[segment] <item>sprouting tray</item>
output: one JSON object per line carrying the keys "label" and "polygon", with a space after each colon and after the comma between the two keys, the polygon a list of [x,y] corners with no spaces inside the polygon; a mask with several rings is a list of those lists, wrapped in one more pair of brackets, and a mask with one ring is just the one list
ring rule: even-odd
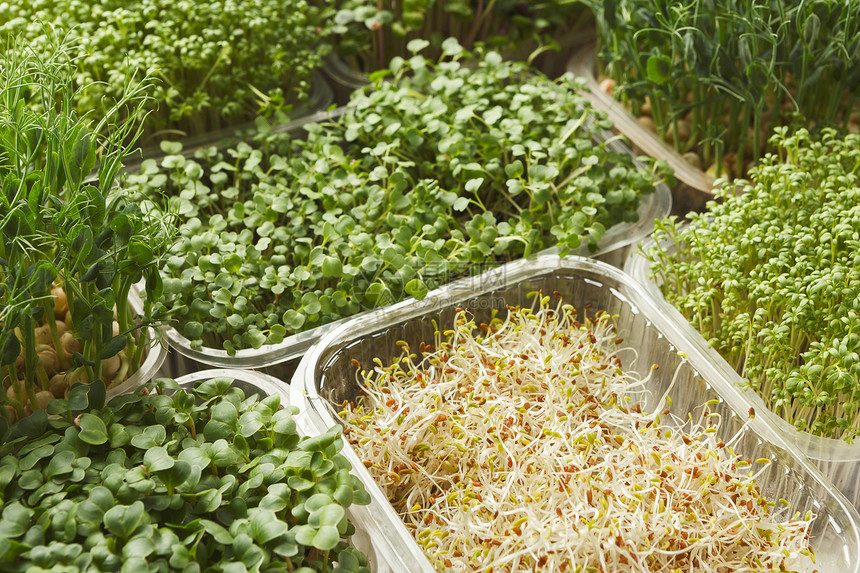
{"label": "sprouting tray", "polygon": [[[508,305],[528,305],[527,293],[539,290],[549,293],[556,291],[583,316],[603,309],[615,317],[618,333],[637,353],[620,353],[625,368],[645,375],[656,362],[660,368],[653,373],[643,405],[651,412],[671,403],[671,411],[682,419],[711,399],[719,402],[710,408],[723,419],[717,436],[724,440],[736,434],[748,418],[752,401],[731,382],[728,365],[713,360],[702,337],[690,336],[689,331],[626,274],[606,264],[582,258],[542,255],[512,263],[473,279],[472,284],[456,284],[436,290],[421,302],[407,301],[349,322],[326,334],[303,358],[290,386],[293,404],[305,403],[302,423],[308,431],[320,431],[338,422],[334,412],[344,400],[354,400],[360,393],[351,360],[370,365],[375,356],[388,363],[401,354],[396,341],[403,340],[414,350],[420,341],[433,340],[434,320],[440,325],[451,324],[456,308],[466,308],[484,322],[494,308],[503,314]],[[817,516],[811,528],[811,541],[818,558],[818,571],[860,572],[860,542],[857,511],[802,453],[786,441],[774,423],[773,415],[766,411],[756,415],[742,431],[734,449],[740,455],[754,459],[765,458],[773,461],[757,481],[768,499],[787,499],[791,512],[812,510]],[[377,521],[373,535],[385,536],[388,554],[400,559],[405,571],[434,571],[425,556],[352,449],[348,456],[374,499],[370,507]]]}

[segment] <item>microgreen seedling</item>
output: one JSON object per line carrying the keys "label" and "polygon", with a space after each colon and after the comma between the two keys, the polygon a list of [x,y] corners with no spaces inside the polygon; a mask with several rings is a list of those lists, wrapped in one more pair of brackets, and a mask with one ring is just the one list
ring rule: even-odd
{"label": "microgreen seedling", "polygon": [[350,464],[339,452],[343,442],[338,428],[311,438],[296,434],[295,407],[281,407],[279,396],[246,395],[227,378],[215,378],[198,382],[186,391],[169,379],[150,382],[143,391],[115,398],[105,409],[92,409],[78,415],[58,400],[50,411],[59,418],[14,429],[26,432],[0,445],[0,568],[9,571],[168,571],[279,571],[301,573],[369,573],[366,557],[346,543],[356,530],[345,513],[352,504],[367,504],[370,498],[359,480],[350,474]]}
{"label": "microgreen seedling", "polygon": [[860,135],[841,137],[828,128],[814,138],[805,129],[793,133],[781,127],[771,141],[779,153],[767,156],[751,173],[751,181],[740,186],[724,185],[704,215],[690,214],[687,228],[674,219],[660,223],[654,237],[666,244],[646,252],[654,278],[662,284],[663,293],[758,393],[773,410],[798,429],[822,436],[852,440],[860,430],[858,411],[860,329],[857,302],[860,297],[860,269],[856,257],[860,227],[857,215]]}
{"label": "microgreen seedling", "polygon": [[508,307],[508,316],[480,326],[465,310],[456,313],[450,332],[437,333],[430,347],[422,341],[417,355],[407,347],[395,360],[355,374],[365,394],[342,412],[346,436],[439,571],[586,571],[607,568],[622,571],[678,570],[702,573],[754,568],[806,571],[813,563],[805,536],[811,523],[774,508],[756,481],[770,462],[752,472],[731,449],[745,428],[724,443],[715,436],[719,423],[705,409],[697,421],[674,418],[670,409],[646,414],[634,399],[649,390],[649,378],[623,370],[612,317],[600,312],[579,322],[574,308],[545,296],[531,308]]}
{"label": "microgreen seedling", "polygon": [[129,82],[128,90],[106,114],[78,116],[74,105],[80,92],[73,88],[74,63],[70,54],[75,48],[52,35],[41,51],[13,40],[0,57],[0,146],[0,227],[0,362],[4,391],[0,413],[0,433],[10,421],[44,406],[54,397],[64,397],[74,382],[114,383],[124,380],[138,369],[150,341],[146,330],[138,327],[152,317],[147,304],[144,321],[134,317],[127,302],[132,284],[145,279],[147,292],[154,296],[160,292],[159,259],[171,234],[171,218],[142,212],[136,204],[126,200],[116,186],[118,173],[140,134],[137,119],[146,106],[147,78]]}
{"label": "microgreen seedling", "polygon": [[203,133],[253,119],[258,113],[271,114],[307,100],[312,74],[330,48],[326,41],[334,8],[323,3],[294,0],[243,0],[239,2],[218,2],[154,0],[109,0],[97,3],[68,0],[46,3],[36,0],[18,0],[0,5],[0,41],[20,35],[22,42],[41,45],[48,24],[74,38],[75,84],[80,90],[75,102],[78,112],[104,114],[123,94],[130,80],[127,69],[151,74],[159,80],[146,85],[146,93],[152,96],[147,107],[149,114],[144,126],[148,136],[160,137]]}
{"label": "microgreen seedling", "polygon": [[640,113],[646,103],[657,131],[683,153],[695,148],[703,159],[703,167],[712,166],[716,175],[743,176],[750,162],[765,154],[767,138],[775,126],[840,125],[860,132],[860,116],[857,112],[857,96],[860,79],[860,1],[839,2],[772,2],[765,0],[720,2],[718,9],[712,2],[703,0],[669,4],[653,0],[585,0],[594,11],[602,44],[600,55],[609,76],[615,81],[615,95],[632,104],[633,112]]}
{"label": "microgreen seedling", "polygon": [[[540,47],[556,49],[584,31],[593,22],[590,12],[580,3],[561,0],[514,2],[485,1],[441,2],[429,0],[418,0],[403,4],[386,0],[347,0],[339,4],[332,27],[334,47],[340,55],[351,60],[366,74],[384,68],[393,57],[409,57],[408,44],[413,40],[428,42],[438,51],[441,43],[446,37],[454,37],[464,47],[471,50],[479,43],[487,45],[506,53],[516,51],[524,55]],[[564,58],[558,54],[552,54],[558,61]]]}
{"label": "microgreen seedling", "polygon": [[532,72],[525,64],[506,62],[494,51],[474,57],[451,38],[442,44],[446,54],[437,62],[419,54],[427,43],[412,43],[413,57],[392,62],[389,81],[378,79],[370,89],[355,92],[345,115],[333,122],[306,126],[307,139],[301,142],[283,134],[262,133],[253,144],[243,143],[227,150],[199,149],[191,160],[179,154],[181,147],[164,144],[169,154],[159,164],[150,160],[128,181],[147,198],[165,187],[171,210],[183,218],[180,241],[174,245],[163,271],[165,290],[159,303],[178,312],[181,332],[195,344],[232,350],[281,342],[286,335],[411,296],[421,299],[429,290],[456,277],[556,245],[566,252],[585,243],[594,249],[609,226],[637,220],[641,195],[653,192],[661,170],[636,165],[631,156],[596,138],[602,129],[612,125],[578,94],[581,85],[568,76],[555,82]]}

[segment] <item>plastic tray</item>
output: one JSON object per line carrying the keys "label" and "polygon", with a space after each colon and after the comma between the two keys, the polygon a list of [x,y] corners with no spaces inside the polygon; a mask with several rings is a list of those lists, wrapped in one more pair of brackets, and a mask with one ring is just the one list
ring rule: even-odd
{"label": "plastic tray", "polygon": [[[570,56],[582,46],[595,41],[596,32],[593,26],[593,22],[588,22],[578,30],[574,30],[558,39],[558,51],[550,50],[542,53],[531,63],[532,67],[551,77],[558,77],[566,71],[566,63]],[[347,103],[352,92],[371,83],[368,75],[352,66],[337,53],[332,53],[326,56],[322,71],[330,83],[335,97],[335,101],[339,103]],[[528,45],[517,49],[509,50],[504,53],[503,58],[510,60],[527,61],[536,46]]]}
{"label": "plastic tray", "polygon": [[168,353],[165,341],[163,340],[158,331],[150,328],[150,339],[151,343],[140,367],[134,374],[122,382],[107,391],[106,400],[118,395],[132,392],[155,377],[165,361]]}
{"label": "plastic tray", "polygon": [[[256,130],[256,125],[254,121],[244,123],[189,137],[180,140],[183,145],[182,155],[189,157],[199,148],[214,145],[223,146],[242,139],[250,131]],[[330,106],[334,100],[334,94],[331,88],[320,73],[314,72],[307,103],[294,110],[290,115],[306,122],[308,117],[325,114],[324,110]],[[125,172],[132,172],[138,170],[143,161],[149,159],[157,159],[165,155],[158,144],[141,149],[139,154],[134,155],[125,167]],[[273,130],[277,132],[288,130],[295,125],[296,121],[273,125]]]}
{"label": "plastic tray", "polygon": [[332,53],[326,56],[322,70],[325,76],[329,81],[336,102],[342,104],[347,103],[352,92],[369,84],[370,80],[367,75],[355,69],[348,64],[337,53]]}
{"label": "plastic tray", "polygon": [[[168,353],[167,344],[161,332],[151,327],[146,327],[148,331],[149,346],[146,354],[137,372],[114,387],[107,390],[106,401],[118,395],[132,392],[148,382],[155,377],[165,361]],[[135,294],[129,294],[128,303],[133,313],[139,316],[143,311],[142,300]]]}
{"label": "plastic tray", "polygon": [[[224,350],[206,347],[192,348],[190,340],[173,327],[165,327],[163,332],[171,348],[163,372],[165,376],[175,377],[207,367],[263,369],[280,379],[289,380],[300,357],[327,332],[354,317],[349,317],[286,337],[282,343],[274,345],[265,345],[258,349],[241,349],[231,356]],[[621,223],[609,228],[604,235],[595,253],[589,253],[587,245],[583,244],[574,254],[590,256],[621,267],[626,259],[628,246],[651,233],[654,227],[654,221],[668,215],[671,209],[672,199],[670,190],[665,184],[658,184],[654,193],[642,197],[638,211],[639,219],[636,223]],[[334,118],[344,114],[348,108],[343,107],[327,112],[320,112],[284,125],[279,130],[298,133],[305,124]],[[631,153],[627,146],[606,131],[602,136],[602,141],[609,141],[609,147],[615,151]],[[132,289],[132,296],[140,299],[139,285]],[[557,247],[542,251],[545,255],[558,253]],[[194,154],[192,150],[186,150],[188,156]],[[366,312],[355,316],[366,316]]]}
{"label": "plastic tray", "polygon": [[693,209],[701,209],[706,201],[713,198],[714,179],[701,170],[690,165],[674,148],[663,141],[653,132],[641,125],[623,104],[601,89],[595,75],[596,61],[596,44],[591,42],[586,44],[573,55],[568,63],[568,71],[586,80],[589,90],[583,94],[595,108],[606,112],[615,125],[615,129],[626,136],[635,148],[652,157],[666,160],[673,170],[675,177],[679,183],[674,190],[674,201],[680,213]]}
{"label": "plastic tray", "polygon": [[[821,471],[847,498],[856,507],[860,510],[860,443],[850,444],[842,440],[818,436],[796,430],[791,424],[768,410],[773,419],[774,428],[789,442],[815,463]],[[716,350],[710,347],[701,335],[681,314],[677,309],[665,300],[658,283],[650,278],[650,270],[648,261],[639,251],[633,251],[623,269],[635,279],[646,293],[661,306],[663,312],[678,324],[678,328],[689,338],[696,339],[705,350],[710,360],[723,365],[729,382],[753,404],[757,411],[767,409],[761,397],[752,389],[743,389],[743,380],[719,354]],[[647,250],[657,242],[651,238],[641,244],[641,249]],[[667,244],[663,244],[664,249],[671,249]]]}
{"label": "plastic tray", "polygon": [[[210,369],[190,374],[177,378],[176,382],[186,389],[191,388],[195,382],[220,377],[234,378],[234,385],[244,391],[246,395],[259,394],[266,396],[279,395],[282,406],[287,406],[291,404],[286,384],[271,376],[261,373],[248,370],[232,369]],[[366,523],[370,518],[365,506],[353,505],[347,511],[350,521],[355,525],[356,531],[351,538],[352,545],[367,555],[371,571],[378,573],[395,573],[388,569],[386,564],[380,563],[377,551],[378,540],[370,535],[371,528]],[[309,432],[300,427],[300,432],[306,435],[316,435],[316,432]]]}
{"label": "plastic tray", "polygon": [[[709,400],[719,400],[711,410],[720,414],[723,422],[717,435],[724,440],[736,433],[747,418],[752,401],[730,381],[725,365],[713,360],[701,338],[691,337],[682,323],[658,305],[630,277],[611,266],[577,257],[540,256],[512,263],[483,276],[470,287],[460,285],[440,288],[420,303],[405,302],[350,322],[327,334],[302,360],[290,387],[293,404],[306,400],[307,425],[320,430],[337,422],[332,405],[359,396],[352,359],[368,365],[375,356],[386,362],[400,355],[396,340],[405,340],[411,348],[419,348],[418,341],[433,340],[434,318],[440,325],[451,324],[456,307],[468,308],[478,320],[485,320],[493,308],[504,310],[508,304],[530,304],[525,295],[540,288],[545,292],[559,291],[567,302],[576,307],[580,316],[602,309],[617,317],[618,334],[639,352],[621,354],[625,369],[647,374],[653,362],[661,365],[650,381],[644,405],[650,412],[663,408],[669,396],[674,414],[683,418]],[[758,481],[765,496],[789,500],[791,512],[813,510],[818,515],[811,528],[811,541],[817,555],[819,572],[857,573],[860,569],[860,535],[857,511],[833,485],[797,449],[787,443],[767,413],[756,415],[735,445],[736,453],[756,459],[767,458],[773,461]],[[387,536],[394,552],[413,564],[402,571],[433,571],[420,549],[362,464],[357,467],[382,516],[376,527]]]}

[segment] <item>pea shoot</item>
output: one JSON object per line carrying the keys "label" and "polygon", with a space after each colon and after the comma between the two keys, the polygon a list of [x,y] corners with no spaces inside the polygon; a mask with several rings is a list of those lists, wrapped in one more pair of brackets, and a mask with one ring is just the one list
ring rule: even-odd
{"label": "pea shoot", "polygon": [[715,175],[744,176],[750,163],[765,154],[767,139],[776,126],[838,126],[860,132],[860,116],[857,112],[857,96],[860,83],[860,2],[856,0],[841,2],[811,1],[731,1],[690,0],[672,3],[652,0],[586,0],[596,16],[601,44],[600,58],[607,74],[615,82],[614,95],[629,103],[634,113],[646,113],[658,134],[674,145],[679,152],[698,152],[703,169],[713,170]]}
{"label": "pea shoot", "polygon": [[139,327],[154,323],[151,303],[145,306],[142,317],[134,316],[127,297],[133,284],[145,279],[147,292],[152,298],[161,291],[160,260],[174,231],[172,217],[142,212],[137,204],[127,201],[117,187],[118,173],[140,134],[137,117],[146,111],[148,78],[129,82],[128,89],[107,113],[78,115],[75,105],[80,92],[74,89],[74,47],[52,34],[39,49],[14,41],[0,55],[0,222],[0,364],[3,392],[0,398],[0,432],[10,423],[46,406],[53,398],[64,398],[76,382],[103,384],[108,387],[123,381],[138,370],[151,343],[148,329]]}

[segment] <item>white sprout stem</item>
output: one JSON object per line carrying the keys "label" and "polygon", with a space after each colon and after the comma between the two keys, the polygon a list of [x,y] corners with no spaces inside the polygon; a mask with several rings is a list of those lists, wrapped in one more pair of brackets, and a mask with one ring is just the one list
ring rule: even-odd
{"label": "white sprout stem", "polygon": [[667,410],[647,415],[630,397],[641,394],[648,379],[622,370],[612,318],[605,313],[579,323],[571,306],[548,307],[549,297],[541,298],[537,310],[510,308],[506,320],[480,326],[460,311],[453,330],[437,334],[433,350],[424,349],[420,364],[408,350],[392,365],[358,373],[366,396],[343,411],[347,436],[433,563],[441,571],[494,573],[520,571],[690,571],[706,573],[770,570],[807,570],[815,561],[807,538],[812,517],[785,519],[762,495],[751,467],[729,447],[747,429],[745,424],[728,445],[716,439],[713,429],[721,420],[706,407],[698,423],[673,418]]}

